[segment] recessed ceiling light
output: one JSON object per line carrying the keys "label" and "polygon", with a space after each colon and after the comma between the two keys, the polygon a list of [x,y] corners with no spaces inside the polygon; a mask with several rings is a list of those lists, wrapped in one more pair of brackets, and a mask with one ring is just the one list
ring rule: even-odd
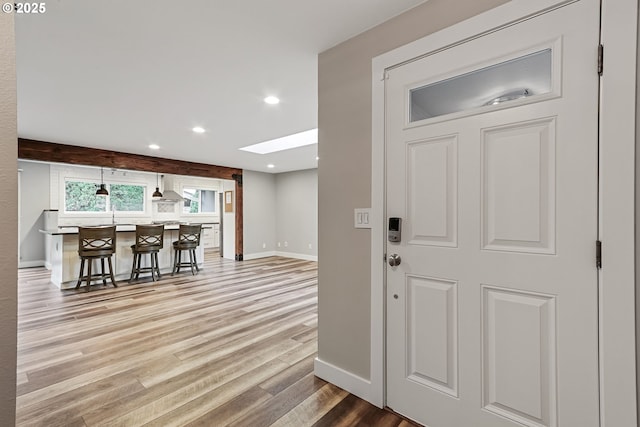
{"label": "recessed ceiling light", "polygon": [[204,133],[205,131],[205,129],[199,126],[197,126],[192,128],[192,131],[196,133]]}
{"label": "recessed ceiling light", "polygon": [[317,143],[317,129],[312,129],[307,131],[306,131],[280,138],[240,148],[240,150],[247,151],[259,154],[266,154],[313,144]]}
{"label": "recessed ceiling light", "polygon": [[273,168],[276,166],[273,164],[268,164],[267,167],[269,168]]}
{"label": "recessed ceiling light", "polygon": [[267,96],[264,100],[265,103],[272,105],[278,104],[280,102],[279,98],[278,98],[274,96]]}
{"label": "recessed ceiling light", "polygon": [[158,150],[160,148],[159,145],[155,144],[152,144],[148,145],[148,148],[154,150]]}

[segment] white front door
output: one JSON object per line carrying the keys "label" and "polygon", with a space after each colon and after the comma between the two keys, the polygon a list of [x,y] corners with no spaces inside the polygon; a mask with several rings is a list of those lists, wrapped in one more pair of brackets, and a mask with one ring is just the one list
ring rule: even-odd
{"label": "white front door", "polygon": [[595,260],[597,232],[598,79],[596,68],[599,37],[599,3],[595,0],[581,0],[390,70],[386,82],[387,218],[402,218],[400,243],[387,242],[387,255],[398,254],[401,264],[387,267],[387,406],[430,427],[468,427],[535,426],[589,427],[599,425],[597,271]]}

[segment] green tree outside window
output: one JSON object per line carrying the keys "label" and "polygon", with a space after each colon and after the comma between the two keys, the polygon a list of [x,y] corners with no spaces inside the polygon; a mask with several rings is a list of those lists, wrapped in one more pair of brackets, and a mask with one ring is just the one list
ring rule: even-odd
{"label": "green tree outside window", "polygon": [[106,197],[96,196],[97,184],[89,182],[65,181],[65,211],[70,212],[106,212]]}
{"label": "green tree outside window", "polygon": [[140,185],[120,184],[107,184],[107,189],[110,196],[96,196],[97,184],[91,182],[71,181],[65,181],[65,211],[70,212],[106,212],[109,203],[109,210],[136,212],[144,212],[145,208],[145,187]]}
{"label": "green tree outside window", "polygon": [[128,211],[139,212],[144,211],[144,187],[139,185],[117,184],[109,184],[109,194],[111,206],[117,211]]}

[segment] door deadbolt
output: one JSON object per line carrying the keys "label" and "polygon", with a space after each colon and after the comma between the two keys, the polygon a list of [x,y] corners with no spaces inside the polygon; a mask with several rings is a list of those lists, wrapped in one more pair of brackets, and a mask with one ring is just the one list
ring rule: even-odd
{"label": "door deadbolt", "polygon": [[393,254],[389,256],[388,261],[388,262],[391,267],[395,267],[401,264],[401,257],[397,254]]}

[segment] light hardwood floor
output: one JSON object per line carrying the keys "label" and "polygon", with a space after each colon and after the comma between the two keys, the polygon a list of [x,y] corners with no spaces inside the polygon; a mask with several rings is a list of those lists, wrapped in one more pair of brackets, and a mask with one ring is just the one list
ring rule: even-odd
{"label": "light hardwood floor", "polygon": [[223,260],[214,252],[207,252],[204,267],[197,277],[185,272],[173,277],[166,275],[157,283],[146,280],[131,284],[121,282],[119,288],[97,286],[90,291],[60,290],[50,283],[48,271],[41,268],[19,270],[17,425],[22,426],[223,426],[406,426],[414,425],[391,413],[381,410],[312,375],[317,345],[317,267],[314,262],[275,257],[241,262]]}

